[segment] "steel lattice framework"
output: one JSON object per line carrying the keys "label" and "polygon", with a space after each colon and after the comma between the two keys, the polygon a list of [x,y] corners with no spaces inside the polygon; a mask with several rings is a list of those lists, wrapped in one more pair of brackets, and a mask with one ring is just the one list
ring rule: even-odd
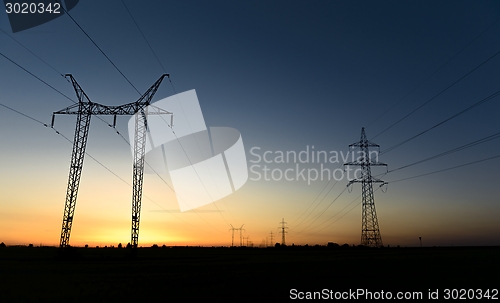
{"label": "steel lattice framework", "polygon": [[[115,127],[117,115],[135,115],[135,132],[133,149],[134,153],[133,172],[132,222],[131,241],[132,247],[137,247],[138,241],[144,167],[144,161],[146,141],[147,125],[147,118],[148,114],[171,114],[171,123],[174,121],[172,113],[157,107],[152,106],[150,103],[164,78],[170,76],[167,74],[163,74],[137,101],[119,106],[107,106],[92,102],[70,73],[65,76],[71,81],[78,98],[78,103],[59,111],[53,113],[52,122],[53,127],[55,115],[64,114],[77,115],[77,119],[74,139],[72,153],[62,226],[60,242],[60,247],[65,247],[69,246],[69,241],[76,205],[78,191],[84,159],[91,117],[93,115],[114,115],[114,121],[113,127]],[[156,108],[153,113],[148,113],[148,106]]]}
{"label": "steel lattice framework", "polygon": [[357,161],[345,163],[344,165],[361,166],[361,177],[349,181],[348,186],[352,185],[353,183],[357,182],[362,184],[362,226],[361,245],[372,247],[383,247],[375,206],[373,188],[373,183],[382,183],[381,186],[388,183],[371,176],[371,166],[386,166],[388,165],[377,161],[373,161],[370,157],[369,147],[374,147],[378,148],[380,146],[367,140],[364,128],[362,128],[360,141],[349,145],[350,149],[359,148],[360,155],[357,159]]}

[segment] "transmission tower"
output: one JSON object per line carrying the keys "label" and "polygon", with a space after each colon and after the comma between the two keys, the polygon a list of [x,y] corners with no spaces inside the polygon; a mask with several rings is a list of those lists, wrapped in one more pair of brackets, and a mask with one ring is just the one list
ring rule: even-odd
{"label": "transmission tower", "polygon": [[274,246],[273,242],[274,236],[272,231],[271,230],[270,237],[270,246]]}
{"label": "transmission tower", "polygon": [[284,218],[282,218],[282,221],[278,224],[282,225],[278,228],[282,228],[281,229],[280,233],[282,234],[282,241],[281,245],[284,246],[286,245],[285,238],[285,234],[288,232],[285,230],[289,228],[285,226],[287,223],[288,222],[284,222]]}
{"label": "transmission tower", "polygon": [[232,243],[231,245],[233,248],[234,244],[234,231],[239,231],[240,239],[240,246],[244,246],[242,245],[243,241],[242,232],[243,231],[245,230],[242,228],[244,225],[244,224],[239,228],[234,228],[231,223],[230,226],[232,227],[228,230],[232,231]]}
{"label": "transmission tower", "polygon": [[[131,242],[132,247],[137,247],[138,239],[142,192],[145,150],[146,143],[147,119],[147,115],[156,114],[168,114],[172,115],[172,113],[150,105],[151,100],[157,91],[162,81],[169,74],[163,74],[137,101],[119,106],[107,106],[92,102],[70,73],[65,76],[70,79],[78,98],[78,103],[59,111],[53,113],[52,122],[52,128],[54,124],[55,115],[64,114],[77,115],[77,119],[74,138],[65,205],[60,242],[60,247],[65,247],[69,246],[69,241],[75,210],[78,191],[83,164],[91,117],[93,115],[114,115],[114,120],[113,127],[116,127],[116,115],[135,115],[135,135],[133,148],[134,152],[133,173],[132,221]],[[148,113],[148,106],[154,107],[156,111],[153,113]]]}
{"label": "transmission tower", "polygon": [[360,155],[357,159],[357,161],[345,163],[344,165],[361,166],[361,177],[349,181],[348,186],[352,185],[353,183],[357,182],[362,184],[362,226],[361,245],[372,247],[382,247],[383,245],[381,236],[374,202],[373,183],[381,183],[380,187],[387,183],[376,178],[371,175],[371,166],[387,166],[387,164],[381,163],[370,158],[370,154],[369,147],[374,147],[379,148],[379,145],[368,141],[363,126],[361,133],[361,137],[360,141],[349,145],[350,149],[359,148]]}
{"label": "transmission tower", "polygon": [[231,226],[232,227],[228,230],[232,231],[232,238],[231,247],[234,247],[234,231],[237,230],[237,229],[232,226],[232,224],[230,224]]}

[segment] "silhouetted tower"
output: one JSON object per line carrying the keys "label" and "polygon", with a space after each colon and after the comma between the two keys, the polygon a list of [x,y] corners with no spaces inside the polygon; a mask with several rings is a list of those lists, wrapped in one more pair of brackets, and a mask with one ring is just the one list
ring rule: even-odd
{"label": "silhouetted tower", "polygon": [[281,229],[280,233],[282,234],[282,241],[281,245],[283,246],[286,245],[285,238],[285,234],[288,232],[285,230],[289,228],[285,226],[286,224],[286,222],[284,222],[284,218],[282,218],[282,221],[278,224],[282,225],[278,228],[282,228]]}
{"label": "silhouetted tower", "polygon": [[231,247],[235,246],[234,245],[234,231],[237,230],[237,229],[232,226],[232,224],[230,224],[231,226],[232,227],[228,230],[232,231],[232,238]]}
{"label": "silhouetted tower", "polygon": [[[135,139],[133,143],[134,154],[133,171],[132,223],[131,242],[132,247],[137,247],[138,240],[143,180],[144,160],[146,142],[147,120],[147,116],[153,114],[173,114],[149,104],[159,87],[164,77],[168,76],[168,74],[163,74],[137,101],[119,106],[107,106],[97,103],[92,102],[70,73],[65,76],[70,79],[78,98],[78,103],[59,111],[53,113],[52,122],[52,128],[56,114],[64,114],[77,115],[77,119],[69,175],[68,185],[65,204],[60,242],[60,247],[65,247],[69,246],[69,240],[74,216],[79,185],[84,159],[87,140],[91,117],[93,115],[114,115],[114,127],[115,127],[117,115],[135,115]],[[156,112],[148,113],[148,106],[154,107]]]}
{"label": "silhouetted tower", "polygon": [[369,147],[374,147],[378,148],[380,146],[367,140],[364,128],[363,126],[361,133],[361,141],[349,145],[351,152],[355,148],[359,148],[359,156],[356,161],[343,164],[346,165],[361,166],[361,177],[350,181],[347,186],[351,185],[355,182],[360,182],[362,185],[362,226],[361,245],[373,247],[383,247],[382,239],[380,234],[378,221],[374,202],[373,183],[382,183],[380,186],[388,183],[371,176],[371,166],[387,166],[387,164],[378,162],[378,159],[371,159],[370,154]]}
{"label": "silhouetted tower", "polygon": [[239,230],[240,236],[240,247],[243,246],[243,241],[242,232],[245,230],[242,228],[244,224],[237,230]]}
{"label": "silhouetted tower", "polygon": [[274,236],[272,231],[271,230],[270,237],[270,245],[268,246],[274,246],[273,242]]}
{"label": "silhouetted tower", "polygon": [[240,235],[240,246],[242,246],[243,240],[242,235],[242,231],[245,229],[241,228],[245,225],[244,224],[239,228],[234,228],[230,223],[231,228],[228,230],[232,231],[232,243],[231,245],[233,248],[234,244],[234,231],[239,231]]}

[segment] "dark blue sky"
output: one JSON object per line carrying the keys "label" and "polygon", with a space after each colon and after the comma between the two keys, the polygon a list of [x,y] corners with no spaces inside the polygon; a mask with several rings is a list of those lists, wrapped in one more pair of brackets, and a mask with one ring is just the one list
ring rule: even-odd
{"label": "dark blue sky", "polygon": [[[370,139],[440,92],[500,50],[500,5],[498,1],[154,1],[124,1],[173,81],[176,92],[196,89],[207,125],[234,127],[241,132],[247,152],[255,145],[263,150],[300,151],[313,144],[316,150],[346,151],[349,144],[358,140],[362,126]],[[434,236],[436,244],[499,244],[500,225],[495,223],[500,211],[495,190],[500,158],[491,161],[421,178],[390,184],[388,193],[376,196],[382,235],[388,234],[388,244],[405,243],[411,246],[417,232],[430,234],[444,225],[446,231]],[[13,35],[5,12],[0,12],[0,27],[62,73],[72,73],[93,101],[115,105],[134,101],[139,95],[67,16]],[[82,1],[70,13],[82,27],[140,91],[144,91],[164,72],[120,1]],[[53,201],[58,217],[63,205],[63,197],[71,146],[53,133],[10,111],[0,108],[3,179],[16,174],[20,168],[41,178],[48,169],[58,178],[59,201]],[[499,90],[500,55],[495,57],[406,119],[373,140],[384,150],[436,124]],[[499,99],[495,98],[379,158],[393,169],[490,135],[499,131]],[[257,241],[285,215],[293,222],[315,198],[325,183],[308,185],[297,182],[249,181],[242,190],[244,197],[259,193],[254,199],[237,197],[234,201],[257,201],[253,208],[266,213],[264,223],[249,215],[243,206],[229,199],[223,205],[237,218],[254,227]],[[48,123],[53,112],[70,105],[69,101],[0,56],[0,102]],[[128,180],[130,168],[120,168],[130,159],[130,151],[108,127],[95,119],[91,127],[88,151]],[[463,151],[386,175],[384,180],[393,181],[497,155],[500,145],[498,139]],[[0,52],[76,101],[71,84],[4,34],[0,32]],[[347,223],[345,238],[356,244],[359,235],[360,206],[351,212],[352,231]],[[67,136],[73,138],[74,117],[58,117],[55,125]],[[174,94],[169,82],[164,82],[155,100]],[[459,222],[473,230],[463,242],[450,240],[463,233]],[[337,196],[346,182],[340,182],[317,210]],[[127,118],[119,118],[118,130],[125,135]],[[323,229],[321,242],[333,234]],[[312,225],[330,220],[327,214]],[[10,181],[19,184],[25,180],[20,176]],[[345,205],[329,209],[333,214]],[[398,227],[409,232],[398,235]],[[425,80],[451,59],[441,70]],[[344,204],[356,197],[351,194]],[[260,230],[257,225],[269,226]]]}

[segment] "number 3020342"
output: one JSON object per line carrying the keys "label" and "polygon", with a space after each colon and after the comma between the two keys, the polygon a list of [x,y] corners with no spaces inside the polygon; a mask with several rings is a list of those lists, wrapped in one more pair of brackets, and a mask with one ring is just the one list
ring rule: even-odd
{"label": "number 3020342", "polygon": [[41,3],[5,3],[6,11],[7,14],[40,14],[44,13],[57,14],[61,14],[61,4],[57,2],[52,3],[47,3],[49,4]]}

